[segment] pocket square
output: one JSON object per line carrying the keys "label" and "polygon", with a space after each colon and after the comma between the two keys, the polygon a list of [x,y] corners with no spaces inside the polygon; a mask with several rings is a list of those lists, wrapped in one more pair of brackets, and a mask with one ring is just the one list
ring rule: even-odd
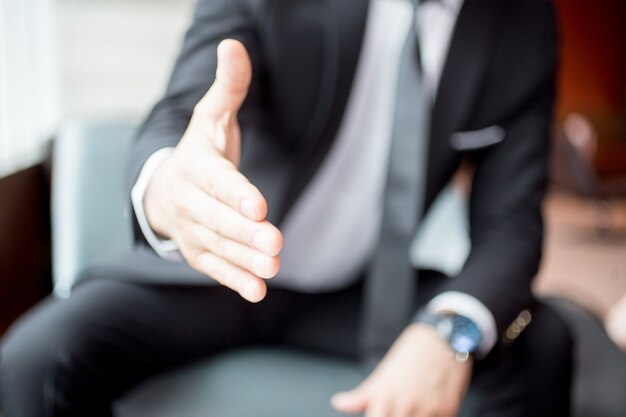
{"label": "pocket square", "polygon": [[453,149],[460,151],[473,150],[482,148],[496,144],[502,141],[505,137],[505,130],[500,126],[494,125],[489,127],[477,130],[460,132],[457,132],[451,135],[450,140],[450,144]]}

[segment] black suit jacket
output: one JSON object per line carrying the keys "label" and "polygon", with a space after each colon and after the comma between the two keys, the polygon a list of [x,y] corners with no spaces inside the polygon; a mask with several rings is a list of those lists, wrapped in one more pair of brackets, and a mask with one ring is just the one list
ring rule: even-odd
{"label": "black suit jacket", "polygon": [[[540,262],[543,231],[541,205],[545,189],[556,58],[555,16],[552,4],[545,0],[465,0],[456,24],[431,115],[425,211],[464,159],[471,159],[475,166],[470,206],[471,253],[460,275],[438,287],[437,291],[460,291],[478,298],[493,312],[500,333],[532,300],[530,284]],[[185,131],[195,105],[214,81],[217,45],[225,37],[242,41],[250,52],[254,73],[251,88],[239,116],[242,129],[241,171],[262,191],[269,203],[269,220],[278,226],[318,168],[334,140],[345,109],[360,52],[369,2],[365,0],[200,0],[164,97],[155,107],[140,131],[130,161],[129,186],[133,185],[146,159],[160,147],[175,146]],[[184,264],[162,261],[148,247],[135,223],[137,248],[120,265],[125,275],[144,280],[204,283],[211,281]],[[505,128],[505,139],[496,144],[473,151],[458,152],[449,144],[452,133],[483,128],[494,124]]]}

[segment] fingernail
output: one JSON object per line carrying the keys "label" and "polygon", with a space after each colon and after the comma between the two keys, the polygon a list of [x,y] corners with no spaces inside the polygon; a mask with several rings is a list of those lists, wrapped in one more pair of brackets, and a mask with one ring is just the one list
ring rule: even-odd
{"label": "fingernail", "polygon": [[269,252],[271,243],[269,235],[267,232],[259,230],[255,232],[253,239],[253,243],[256,248],[261,251],[265,252]]}
{"label": "fingernail", "polygon": [[251,200],[247,198],[246,198],[242,200],[241,205],[241,209],[244,214],[247,217],[253,220],[257,219],[256,218],[256,211],[253,204]]}
{"label": "fingernail", "polygon": [[262,276],[266,276],[268,268],[268,264],[264,255],[258,254],[254,254],[252,260],[252,265],[256,275]]}

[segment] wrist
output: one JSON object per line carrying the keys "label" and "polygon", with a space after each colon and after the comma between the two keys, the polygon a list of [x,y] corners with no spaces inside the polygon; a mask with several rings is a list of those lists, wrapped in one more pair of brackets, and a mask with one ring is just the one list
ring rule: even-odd
{"label": "wrist", "polygon": [[416,316],[415,323],[428,326],[445,342],[457,361],[463,363],[473,359],[481,344],[483,336],[478,326],[471,320],[464,316],[452,313],[435,313],[423,311]]}
{"label": "wrist", "polygon": [[159,238],[167,239],[171,238],[170,228],[171,217],[167,213],[167,209],[162,198],[166,195],[163,191],[168,189],[167,184],[168,173],[169,169],[168,164],[170,157],[169,157],[159,163],[149,181],[144,194],[142,203],[147,222],[149,226]]}
{"label": "wrist", "polygon": [[471,355],[461,362],[458,358],[455,351],[450,347],[448,343],[434,327],[424,323],[414,322],[407,327],[405,332],[413,335],[414,340],[416,341],[413,350],[422,351],[424,345],[429,345],[432,354],[423,356],[428,357],[431,362],[441,364],[440,360],[445,360],[450,365],[454,364],[456,366],[467,367],[471,368],[475,359]]}

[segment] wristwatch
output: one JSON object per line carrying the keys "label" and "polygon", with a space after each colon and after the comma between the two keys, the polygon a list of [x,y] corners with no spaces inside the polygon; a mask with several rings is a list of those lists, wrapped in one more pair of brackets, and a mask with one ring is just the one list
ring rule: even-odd
{"label": "wristwatch", "polygon": [[442,313],[435,313],[423,311],[417,315],[415,322],[432,326],[437,332],[447,343],[454,353],[455,357],[458,362],[465,362],[476,353],[483,339],[482,333],[476,324],[471,320],[464,316],[452,313],[448,314]]}

